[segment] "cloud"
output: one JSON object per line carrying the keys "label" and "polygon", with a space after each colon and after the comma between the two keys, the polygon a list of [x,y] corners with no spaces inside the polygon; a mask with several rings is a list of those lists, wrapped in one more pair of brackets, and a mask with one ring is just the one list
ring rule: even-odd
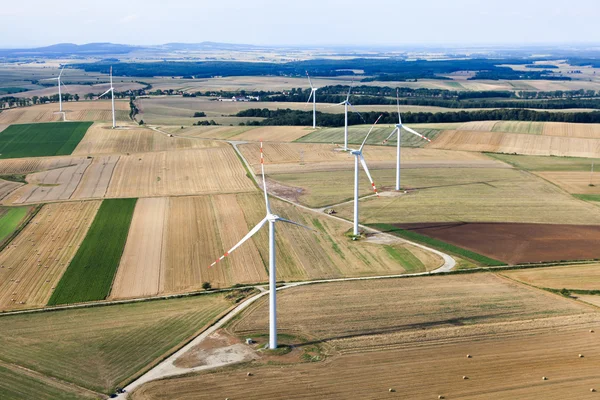
{"label": "cloud", "polygon": [[133,22],[139,18],[139,15],[137,14],[132,14],[124,17],[119,20],[120,23],[129,23]]}

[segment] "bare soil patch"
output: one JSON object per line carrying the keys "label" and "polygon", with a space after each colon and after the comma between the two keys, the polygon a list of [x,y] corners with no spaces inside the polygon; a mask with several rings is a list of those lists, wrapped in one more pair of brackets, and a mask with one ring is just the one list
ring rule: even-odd
{"label": "bare soil patch", "polygon": [[477,223],[448,222],[444,223],[425,223],[395,224],[395,226],[441,240],[486,256],[512,264],[535,262],[569,260],[583,260],[600,258],[600,226],[514,223]]}

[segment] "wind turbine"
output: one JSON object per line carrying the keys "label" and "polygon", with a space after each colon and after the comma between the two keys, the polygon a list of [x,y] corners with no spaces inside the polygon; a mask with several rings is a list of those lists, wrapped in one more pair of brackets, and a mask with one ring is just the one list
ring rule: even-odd
{"label": "wind turbine", "polygon": [[[59,99],[59,112],[62,112],[62,104],[61,81],[61,77],[63,72],[66,65],[64,66],[63,66],[60,72],[58,77],[45,79],[43,80],[57,80],[58,85]],[[64,82],[63,85],[64,87]]]}
{"label": "wind turbine", "polygon": [[105,92],[99,96],[98,95],[98,99],[102,97],[108,93],[111,92],[112,104],[112,128],[115,129],[116,127],[115,108],[114,91],[112,75],[112,65],[110,68],[110,88]]}
{"label": "wind turbine", "polygon": [[263,186],[266,209],[266,217],[258,223],[245,237],[222,256],[211,264],[209,268],[214,266],[258,232],[268,221],[269,225],[269,316],[269,348],[273,349],[277,348],[277,327],[276,304],[276,269],[275,236],[275,222],[284,222],[305,228],[312,231],[314,230],[306,226],[280,217],[271,212],[266,186],[264,171],[264,161],[262,141],[260,145],[261,157],[261,166]]}
{"label": "wind turbine", "polygon": [[351,103],[349,101],[350,94],[354,83],[354,80],[352,80],[351,84],[348,91],[346,99],[342,102],[338,104],[334,104],[333,106],[337,106],[344,105],[345,109],[345,116],[344,137],[344,145],[343,150],[347,151],[348,150],[348,106],[353,107]]}
{"label": "wind turbine", "polygon": [[308,78],[311,89],[311,93],[307,101],[307,105],[310,101],[312,96],[313,104],[313,129],[317,128],[316,127],[316,92],[318,88],[313,87],[310,77],[307,71],[306,72],[307,78]]}
{"label": "wind turbine", "polygon": [[383,141],[383,144],[386,144],[389,140],[396,132],[398,133],[397,142],[397,154],[396,177],[396,186],[395,188],[398,192],[400,189],[401,163],[401,142],[402,128],[409,132],[431,143],[430,139],[422,135],[410,128],[403,125],[401,119],[399,103],[399,94],[397,88],[397,106],[399,122],[395,127],[391,134]]}
{"label": "wind turbine", "polygon": [[358,150],[351,150],[351,153],[355,158],[354,191],[354,213],[353,236],[359,236],[358,225],[358,217],[359,213],[358,208],[359,180],[359,161],[362,166],[369,180],[376,195],[379,197],[377,190],[367,166],[366,162],[362,153],[366,142],[368,138],[375,126],[381,118],[381,114],[369,131]]}

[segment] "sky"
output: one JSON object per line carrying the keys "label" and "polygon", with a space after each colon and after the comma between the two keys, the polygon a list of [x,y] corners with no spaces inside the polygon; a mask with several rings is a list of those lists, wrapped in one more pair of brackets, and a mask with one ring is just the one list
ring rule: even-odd
{"label": "sky", "polygon": [[600,4],[598,0],[567,1],[563,0],[363,0],[299,0],[159,0],[29,0],[25,1],[3,0],[0,9],[0,48],[31,47],[62,43],[111,42],[125,44],[160,44],[172,42],[195,43],[205,41],[266,45],[296,45],[319,46],[335,45],[384,46],[436,45],[524,45],[578,43],[600,43],[600,30],[597,26]]}

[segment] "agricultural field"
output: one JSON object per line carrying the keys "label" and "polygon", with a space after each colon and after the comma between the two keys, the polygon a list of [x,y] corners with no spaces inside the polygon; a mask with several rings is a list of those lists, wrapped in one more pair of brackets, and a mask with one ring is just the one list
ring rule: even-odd
{"label": "agricultural field", "polygon": [[53,291],[84,238],[100,206],[100,202],[92,201],[88,202],[77,202],[45,205],[0,254],[0,311],[8,310],[41,307],[46,305]]}
{"label": "agricultural field", "polygon": [[232,147],[221,147],[192,150],[185,150],[174,152],[158,152],[121,156],[114,170],[107,192],[106,197],[146,197],[203,194],[251,192],[257,190],[252,181],[247,176],[244,168]]}
{"label": "agricultural field", "polygon": [[12,235],[23,222],[29,214],[33,211],[32,207],[0,207],[0,244],[4,242],[8,238]]}
{"label": "agricultural field", "polygon": [[[298,142],[311,143],[329,143],[344,144],[344,127],[339,128],[322,128],[298,139]],[[359,147],[372,126],[352,126],[348,128],[348,144],[352,144]],[[366,144],[377,145],[381,145],[394,129],[394,126],[379,126],[374,128]],[[428,142],[422,139],[417,136],[403,130],[401,145],[407,147],[424,147]],[[436,129],[425,128],[421,129],[418,124],[409,126],[416,130],[433,141],[440,131]],[[395,135],[387,142],[387,146],[396,146],[397,140],[397,135]]]}
{"label": "agricultural field", "polygon": [[3,179],[0,178],[0,200],[4,199],[4,198],[24,184],[21,183]]}
{"label": "agricultural field", "polygon": [[[3,111],[0,115],[0,124],[18,124],[52,122],[63,121],[63,116],[58,112],[59,108],[59,103],[50,103],[21,108],[15,108]],[[93,101],[63,102],[63,110],[67,121],[112,121],[112,108],[110,101],[102,100],[104,101]],[[129,104],[127,100],[115,100],[115,109],[117,121],[125,121],[129,120]],[[22,93],[27,97],[26,93],[31,93],[29,92]]]}
{"label": "agricultural field", "polygon": [[[236,367],[148,383],[135,391],[131,397],[135,400],[147,400],[168,397],[174,399],[212,399],[222,397],[252,399],[302,398],[320,394],[333,399],[363,398],[372,399],[391,397],[418,399],[449,398],[478,399],[491,398],[505,399],[542,397],[552,399],[574,397],[585,399],[596,397],[589,389],[594,386],[595,371],[600,365],[596,357],[600,355],[590,330],[598,325],[597,312],[592,308],[488,274],[435,277],[335,283],[292,288],[281,291],[278,297],[279,326],[282,339],[303,349],[319,346],[326,361],[273,363],[268,359]],[[261,299],[226,329],[239,337],[251,337],[267,331],[268,300]],[[251,371],[256,378],[246,377],[246,371]],[[577,353],[585,353],[585,359],[578,358]],[[549,376],[549,381],[542,381],[541,376]]]}
{"label": "agricultural field", "polygon": [[600,195],[600,173],[592,174],[589,172],[578,171],[580,172],[553,172],[537,172],[537,175],[557,185],[570,193],[579,194]]}
{"label": "agricultural field", "polygon": [[554,267],[509,271],[503,272],[502,274],[512,279],[519,281],[538,287],[556,289],[560,290],[564,288],[576,290],[600,290],[600,264],[594,262],[593,264],[577,265]]}
{"label": "agricultural field", "polygon": [[[267,281],[268,240],[266,228],[216,266],[208,268],[211,263],[240,240],[250,229],[264,217],[264,199],[259,193],[187,197],[142,199],[138,201],[128,239],[111,294],[110,298],[128,298],[199,290],[204,282],[210,282],[213,287],[229,287],[235,284],[249,284]],[[352,242],[343,235],[351,226],[315,213],[299,212],[297,208],[273,198],[272,207],[279,215],[313,227],[316,232],[309,232],[288,225],[277,226],[278,280],[293,281],[312,279],[398,274],[404,272],[420,272],[435,269],[442,265],[442,258],[410,245],[404,244],[399,240],[379,239],[377,235],[359,243]],[[293,253],[287,253],[282,249],[293,242],[296,249]]]}
{"label": "agricultural field", "polygon": [[136,199],[113,199],[103,201],[83,241],[57,285],[48,302],[49,305],[67,304],[105,299],[109,293],[123,252],[136,202]]}
{"label": "agricultural field", "polygon": [[133,125],[129,125],[121,126],[117,129],[112,129],[112,124],[96,123],[90,127],[84,138],[73,152],[73,155],[118,154],[131,153],[141,153],[172,150],[189,149],[211,147],[222,147],[227,145],[213,141],[176,137],[169,137],[165,134],[146,128]]}
{"label": "agricultural field", "polygon": [[563,157],[541,156],[515,155],[509,154],[486,154],[491,158],[496,159],[509,164],[519,169],[530,171],[587,171],[589,176],[592,163],[600,166],[600,158]]}
{"label": "agricultural field", "polygon": [[428,223],[394,224],[394,227],[443,241],[488,257],[511,264],[543,262],[569,260],[579,260],[600,259],[600,248],[597,244],[600,240],[600,226],[543,224],[495,223],[470,223],[460,222],[438,223]]}
{"label": "agricultural field", "polygon": [[[406,169],[403,175],[403,187],[409,191],[406,195],[373,197],[362,200],[361,209],[361,222],[366,223],[412,223],[435,222],[453,223],[496,222],[587,225],[600,225],[600,209],[592,204],[581,202],[569,195],[559,188],[533,175],[518,170],[501,168],[470,168],[438,169]],[[392,185],[395,171],[385,170],[374,170],[373,175],[376,183],[381,186]],[[343,173],[339,172],[329,174],[328,178],[338,182],[351,182],[352,171]],[[352,218],[352,203],[335,207],[339,215],[345,218]],[[322,195],[322,202],[332,199],[339,199],[339,188],[335,187]],[[314,187],[297,185],[310,191]]]}
{"label": "agricultural field", "polygon": [[115,167],[119,159],[119,156],[113,155],[111,156],[104,156],[94,157],[89,164],[88,162],[86,168],[78,183],[76,190],[74,190],[69,198],[74,199],[103,198],[105,195],[109,185]]}
{"label": "agricultural field", "polygon": [[428,148],[483,152],[510,153],[532,155],[555,156],[588,157],[600,157],[600,139],[588,139],[582,138],[524,134],[487,132],[456,130],[449,130],[439,134],[432,143],[427,145]]}
{"label": "agricultural field", "polygon": [[71,154],[77,145],[84,136],[91,123],[87,122],[72,122],[68,123],[54,123],[34,124],[12,125],[0,133],[0,158],[5,159],[13,158],[67,155]]}
{"label": "agricultural field", "polygon": [[[274,144],[264,143],[265,171],[268,175],[291,173],[297,174],[320,171],[353,170],[354,166],[354,159],[350,154],[340,151],[337,147],[326,144],[282,143]],[[459,167],[500,168],[509,166],[500,162],[494,162],[484,155],[467,152],[424,149],[406,148],[401,150],[401,161],[404,168],[454,168]],[[365,146],[364,153],[370,169],[395,168],[396,164],[396,149],[391,147],[375,146]],[[260,173],[260,149],[258,143],[238,145],[238,147],[256,174]]]}
{"label": "agricultural field", "polygon": [[[148,368],[213,322],[215,318],[234,304],[223,294],[212,294],[186,298],[50,312],[7,316],[0,316],[0,365],[7,363],[26,368],[47,376],[49,380],[58,379],[97,392],[107,394],[112,393],[117,386],[122,386],[135,375]],[[103,397],[97,393],[96,398]]]}
{"label": "agricultural field", "polygon": [[[553,136],[579,138],[596,139],[600,139],[600,124],[567,123],[561,122],[512,121],[473,121],[446,127],[445,129],[452,130],[463,130],[485,132],[499,132]],[[434,125],[443,125],[441,124],[431,124]]]}

